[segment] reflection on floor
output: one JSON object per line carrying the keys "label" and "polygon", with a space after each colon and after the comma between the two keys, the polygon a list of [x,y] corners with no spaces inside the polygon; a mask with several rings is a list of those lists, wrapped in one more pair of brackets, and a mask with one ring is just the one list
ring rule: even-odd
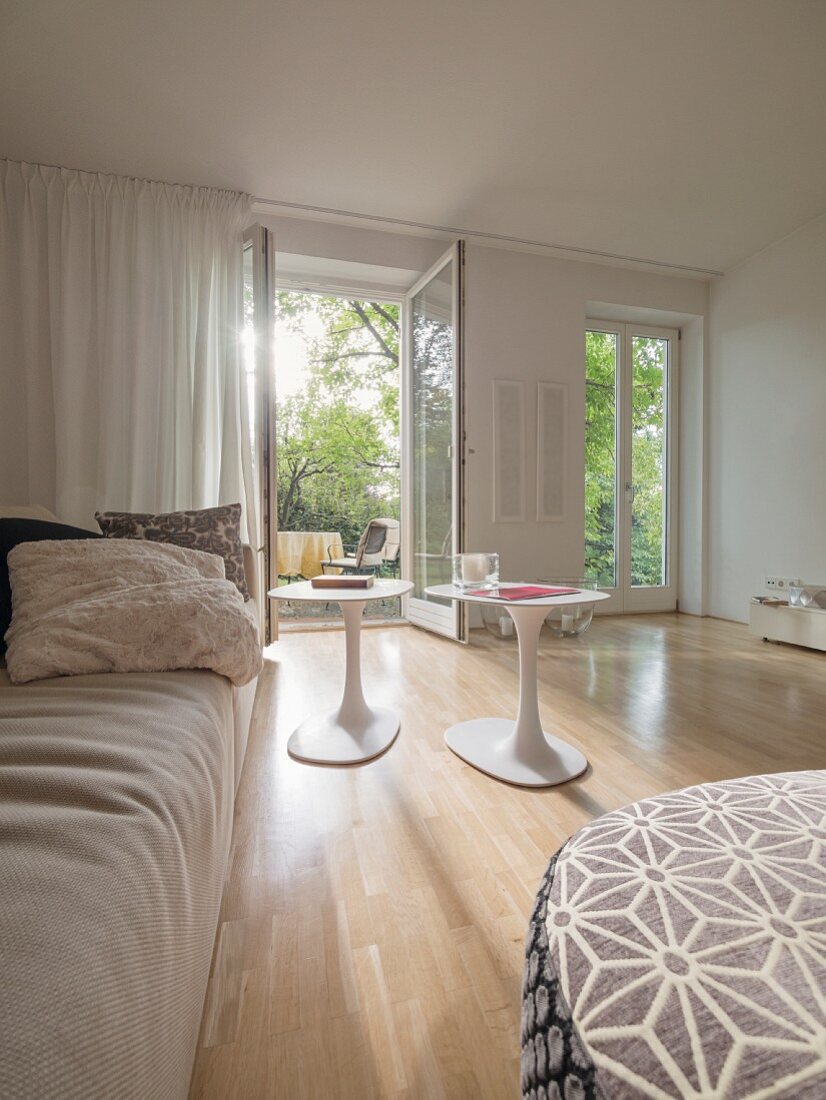
{"label": "reflection on floor", "polygon": [[232,856],[191,1095],[214,1098],[466,1098],[493,1100],[518,1096],[519,1010],[523,939],[534,894],[550,854],[582,823],[628,801],[696,782],[754,773],[824,767],[823,655],[761,643],[736,624],[669,615],[597,620],[582,640],[545,642],[540,660],[540,703],[545,724],[582,748],[592,765],[580,780],[545,791],[524,791],[490,780],[458,760],[442,744],[443,729],[464,717],[511,714],[517,689],[515,648],[480,631],[467,648],[411,628],[366,630],[362,640],[365,687],[370,699],[402,711],[401,735],[385,756],[365,766],[347,769],[308,767],[286,757],[285,742],[300,718],[337,700],[344,670],[341,632],[288,634],[269,651],[238,801]]}

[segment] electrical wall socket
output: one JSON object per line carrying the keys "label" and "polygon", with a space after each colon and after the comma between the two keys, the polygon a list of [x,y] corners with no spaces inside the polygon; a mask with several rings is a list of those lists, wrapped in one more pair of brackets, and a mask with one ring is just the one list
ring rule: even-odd
{"label": "electrical wall socket", "polygon": [[774,576],[767,576],[765,579],[765,587],[770,590],[781,592],[787,592],[790,586],[798,586],[803,583],[797,578],[780,577]]}

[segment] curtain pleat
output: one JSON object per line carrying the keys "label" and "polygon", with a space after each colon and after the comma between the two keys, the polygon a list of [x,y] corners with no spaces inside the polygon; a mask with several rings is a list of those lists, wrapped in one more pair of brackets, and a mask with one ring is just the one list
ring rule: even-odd
{"label": "curtain pleat", "polygon": [[240,500],[245,507],[248,531],[257,530],[241,350],[242,232],[250,217],[250,197],[235,192],[183,186],[0,160],[0,503],[42,504],[69,522],[90,526],[95,509],[154,511],[204,507]]}

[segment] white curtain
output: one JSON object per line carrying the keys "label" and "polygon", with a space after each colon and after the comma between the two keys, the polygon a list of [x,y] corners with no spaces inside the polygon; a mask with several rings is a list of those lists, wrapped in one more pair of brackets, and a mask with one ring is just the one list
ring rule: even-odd
{"label": "white curtain", "polygon": [[205,507],[242,500],[249,533],[257,529],[240,335],[242,327],[242,231],[249,217],[249,197],[235,192],[175,185],[0,160],[0,503],[42,504],[67,521],[89,527],[95,508],[158,511]]}

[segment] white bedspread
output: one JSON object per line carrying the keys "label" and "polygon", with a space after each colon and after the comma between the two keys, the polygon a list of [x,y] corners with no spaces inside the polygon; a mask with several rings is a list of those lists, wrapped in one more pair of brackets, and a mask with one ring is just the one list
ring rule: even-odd
{"label": "white bedspread", "polygon": [[138,540],[94,539],[78,541],[46,541],[20,544],[8,554],[13,616],[7,635],[7,667],[12,681],[17,684],[48,677],[93,673],[208,668],[241,685],[253,679],[261,669],[261,651],[256,625],[235,585],[225,579],[223,561],[215,555],[170,545]]}
{"label": "white bedspread", "polygon": [[89,675],[11,686],[0,669],[0,1098],[15,1100],[186,1100],[219,908],[233,815],[232,688],[226,679],[207,671]]}

